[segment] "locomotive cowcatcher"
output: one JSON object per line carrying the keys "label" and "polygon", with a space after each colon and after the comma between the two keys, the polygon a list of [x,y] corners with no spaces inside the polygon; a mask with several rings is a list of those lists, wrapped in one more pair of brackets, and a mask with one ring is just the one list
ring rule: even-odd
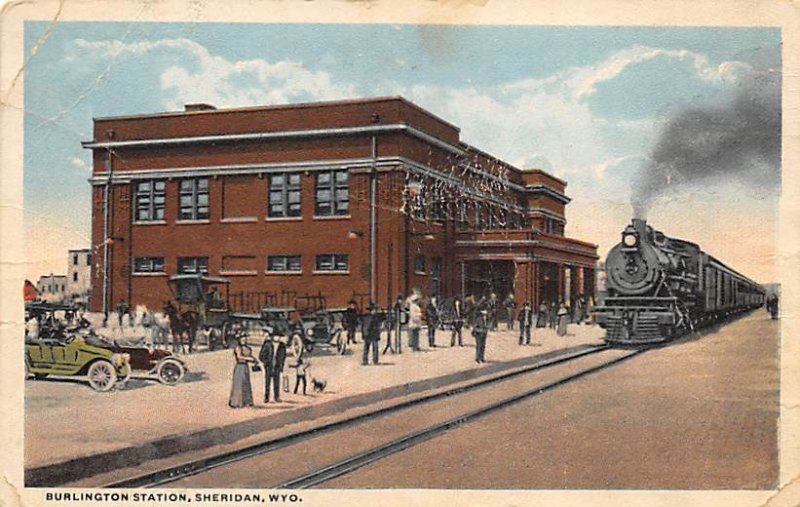
{"label": "locomotive cowcatcher", "polygon": [[602,306],[596,308],[598,325],[606,329],[606,342],[616,344],[649,344],[667,341],[695,329],[760,306],[764,303],[765,291],[760,285],[730,268],[715,258],[702,251],[698,245],[681,239],[671,238],[647,225],[644,220],[634,219],[622,233],[621,241],[609,251],[606,262],[606,275],[607,295]]}

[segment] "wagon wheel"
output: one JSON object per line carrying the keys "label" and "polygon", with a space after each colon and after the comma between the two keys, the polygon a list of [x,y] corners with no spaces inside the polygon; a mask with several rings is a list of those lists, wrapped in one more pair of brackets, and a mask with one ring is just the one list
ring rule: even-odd
{"label": "wagon wheel", "polygon": [[293,357],[300,357],[303,352],[304,346],[302,338],[299,334],[294,334],[290,337],[287,349],[288,354]]}
{"label": "wagon wheel", "polygon": [[223,333],[220,329],[216,328],[210,328],[208,331],[208,350],[211,351],[217,350],[218,346],[222,345],[222,339]]}
{"label": "wagon wheel", "polygon": [[91,365],[87,373],[88,380],[91,387],[95,390],[101,392],[109,391],[115,385],[117,378],[116,370],[110,362],[105,360],[99,360]]}
{"label": "wagon wheel", "polygon": [[338,354],[344,355],[347,349],[347,345],[345,337],[344,337],[341,329],[336,330],[336,346]]}
{"label": "wagon wheel", "polygon": [[174,385],[180,381],[183,377],[185,372],[185,369],[181,363],[173,359],[164,359],[158,367],[157,372],[158,381],[166,385]]}

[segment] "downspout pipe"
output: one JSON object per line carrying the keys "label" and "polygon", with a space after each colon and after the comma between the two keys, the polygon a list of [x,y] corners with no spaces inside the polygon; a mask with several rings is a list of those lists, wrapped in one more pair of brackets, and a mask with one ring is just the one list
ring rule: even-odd
{"label": "downspout pipe", "polygon": [[371,138],[371,149],[372,165],[370,173],[370,195],[369,236],[369,298],[371,303],[376,302],[375,291],[376,279],[375,275],[376,269],[376,194],[377,152],[377,140],[374,134]]}
{"label": "downspout pipe", "polygon": [[102,310],[105,315],[109,309],[108,301],[109,283],[109,261],[110,247],[109,243],[110,231],[110,197],[112,181],[112,175],[113,167],[111,158],[112,154],[111,149],[106,149],[105,169],[107,174],[106,184],[104,189],[103,220],[103,268],[102,291]]}

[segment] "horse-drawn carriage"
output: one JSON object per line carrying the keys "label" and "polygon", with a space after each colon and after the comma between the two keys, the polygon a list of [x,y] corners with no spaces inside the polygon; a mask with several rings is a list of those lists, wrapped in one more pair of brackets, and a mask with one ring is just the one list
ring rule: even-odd
{"label": "horse-drawn carriage", "polygon": [[[190,353],[196,344],[198,335],[203,336],[207,346],[211,350],[220,347],[230,347],[236,342],[231,327],[232,321],[229,306],[229,279],[223,277],[200,274],[178,274],[170,277],[169,284],[174,299],[165,306],[164,311],[170,319],[170,325],[173,337],[187,338]],[[225,292],[224,299],[219,287],[224,287]]]}
{"label": "horse-drawn carriage", "polygon": [[294,355],[313,350],[315,345],[332,346],[342,349],[344,345],[341,339],[341,316],[339,311],[325,309],[324,297],[320,295],[293,296],[295,306],[268,306],[260,308],[257,313],[233,312],[230,303],[230,280],[223,277],[200,274],[183,274],[170,277],[169,283],[174,299],[163,308],[169,318],[173,336],[187,338],[190,353],[197,342],[204,342],[210,351],[220,347],[228,348],[234,345],[239,336],[257,333],[266,328],[274,335],[288,337],[288,352]]}

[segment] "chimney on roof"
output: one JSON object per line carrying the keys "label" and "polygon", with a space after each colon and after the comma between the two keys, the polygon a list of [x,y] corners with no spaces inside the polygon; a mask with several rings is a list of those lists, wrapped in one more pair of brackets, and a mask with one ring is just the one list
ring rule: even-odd
{"label": "chimney on roof", "polygon": [[191,104],[185,104],[185,112],[207,111],[212,110],[216,110],[216,107],[210,104],[204,103],[193,103]]}

